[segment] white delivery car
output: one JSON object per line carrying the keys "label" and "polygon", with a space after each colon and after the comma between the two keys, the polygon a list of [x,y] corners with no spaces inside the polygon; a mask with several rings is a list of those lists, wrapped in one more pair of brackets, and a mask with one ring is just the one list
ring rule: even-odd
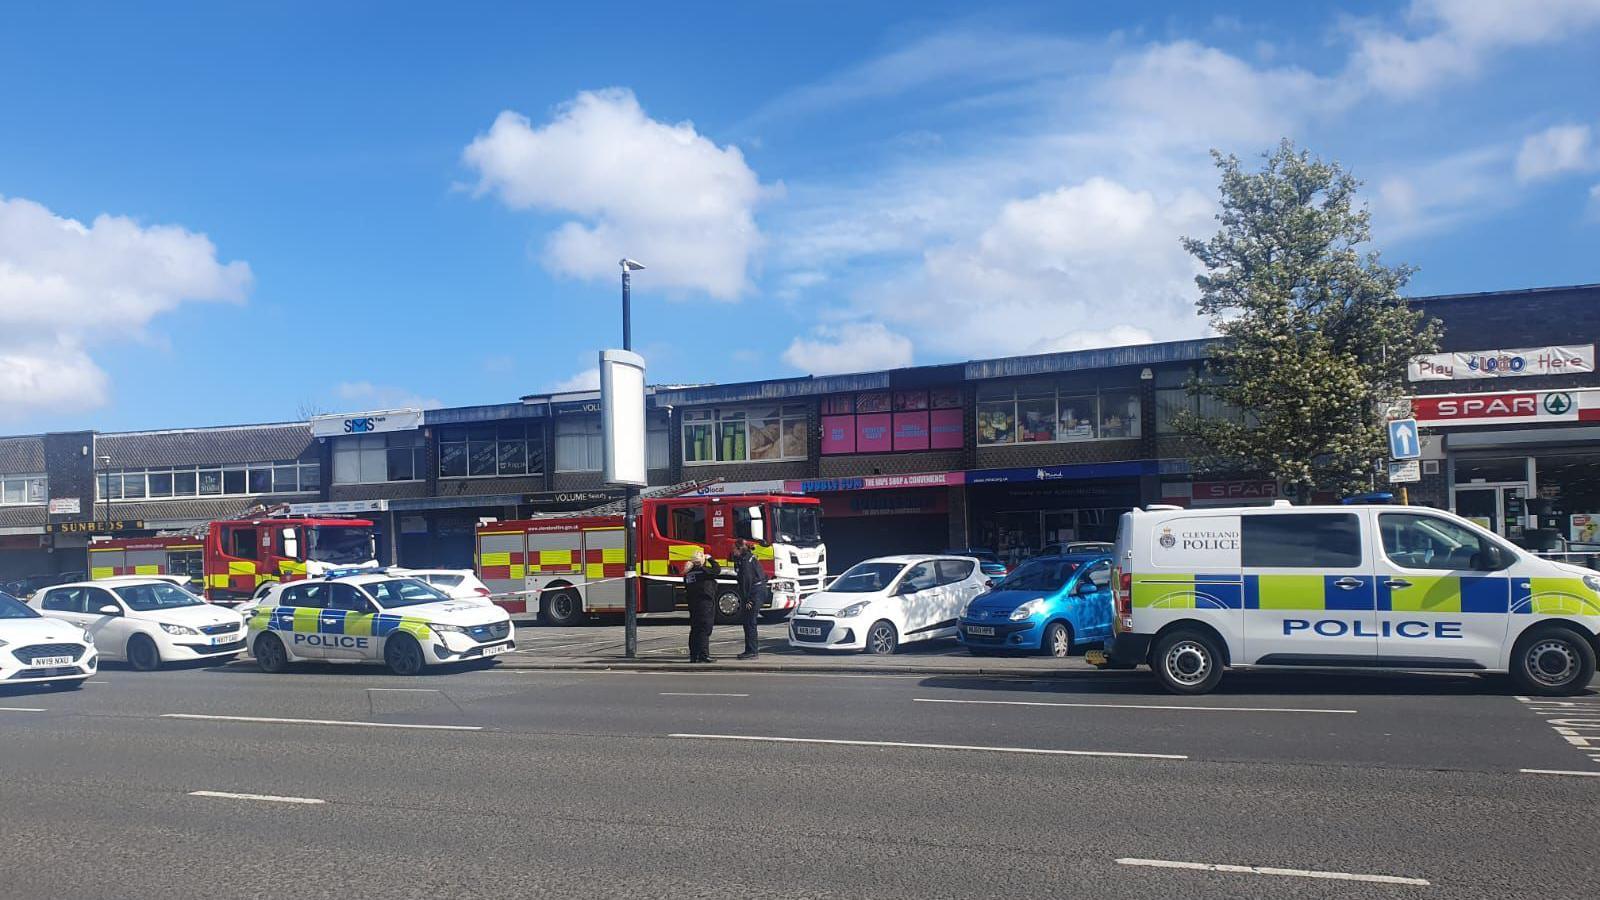
{"label": "white delivery car", "polygon": [[874,654],[893,654],[901,644],[956,636],[958,623],[969,601],[989,589],[989,578],[981,572],[977,558],[907,555],[872,559],[854,565],[824,590],[804,598],[790,622],[789,645],[806,650],[862,650]]}
{"label": "white delivery car", "polygon": [[429,584],[405,574],[371,569],[361,574],[306,579],[277,585],[249,610],[247,641],[262,671],[283,672],[291,663],[303,660],[384,663],[394,674],[413,675],[430,665],[482,660],[515,649],[515,635],[509,615],[499,607],[452,599]]}
{"label": "white delivery car", "polygon": [[1112,668],[1148,664],[1165,687],[1179,694],[1211,691],[1229,667],[1340,667],[1509,673],[1522,693],[1563,696],[1584,691],[1595,673],[1600,613],[1600,572],[1539,558],[1459,516],[1429,508],[1385,505],[1293,506],[1280,500],[1271,507],[1192,509],[1152,507],[1123,514],[1115,550],[1113,642],[1089,661]]}

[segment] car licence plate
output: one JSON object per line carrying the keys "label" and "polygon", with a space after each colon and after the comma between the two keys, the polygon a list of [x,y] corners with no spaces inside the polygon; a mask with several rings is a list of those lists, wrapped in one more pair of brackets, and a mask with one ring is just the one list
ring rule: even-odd
{"label": "car licence plate", "polygon": [[32,666],[43,667],[55,667],[72,665],[72,657],[68,656],[50,656],[48,657],[35,657],[32,662]]}
{"label": "car licence plate", "polygon": [[968,634],[983,636],[992,636],[996,633],[992,626],[968,626],[966,630]]}
{"label": "car licence plate", "polygon": [[484,648],[482,655],[486,657],[500,654],[509,651],[513,646],[509,644],[502,644]]}
{"label": "car licence plate", "polygon": [[800,635],[820,635],[822,632],[820,626],[800,626],[796,625],[796,633]]}

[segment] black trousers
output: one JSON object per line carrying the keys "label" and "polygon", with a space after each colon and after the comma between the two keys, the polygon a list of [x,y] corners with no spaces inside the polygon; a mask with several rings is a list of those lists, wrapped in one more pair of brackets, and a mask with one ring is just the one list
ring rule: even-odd
{"label": "black trousers", "polygon": [[690,615],[689,652],[691,659],[699,659],[709,656],[709,648],[715,616],[715,601],[711,599],[692,599],[689,601]]}
{"label": "black trousers", "polygon": [[760,611],[754,603],[746,607],[741,606],[741,617],[744,633],[745,653],[752,654],[759,653],[758,619]]}

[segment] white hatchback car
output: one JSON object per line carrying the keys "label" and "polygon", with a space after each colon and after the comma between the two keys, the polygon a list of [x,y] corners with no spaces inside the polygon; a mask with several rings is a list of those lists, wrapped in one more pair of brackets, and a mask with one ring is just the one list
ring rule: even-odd
{"label": "white hatchback car", "polygon": [[990,582],[974,557],[906,555],[870,559],[850,568],[824,590],[805,598],[790,621],[789,645],[805,650],[863,650],[875,654],[893,654],[902,643],[957,636],[957,624],[968,602],[990,588]]}
{"label": "white hatchback car", "polygon": [[60,618],[46,617],[16,598],[0,592],[0,686],[14,686],[26,684],[45,684],[66,689],[75,689],[96,673],[97,654],[89,635],[81,628]]}
{"label": "white hatchback car", "polygon": [[135,670],[151,671],[168,662],[214,659],[226,661],[245,649],[244,619],[237,612],[205,602],[198,596],[161,579],[115,581],[107,583],[86,582],[54,586],[39,591],[28,601],[32,607],[48,615],[77,624],[91,635],[100,654],[107,659],[127,661]]}
{"label": "white hatchback car", "polygon": [[495,605],[491,599],[491,590],[479,579],[472,569],[412,569],[400,570],[390,569],[395,574],[402,574],[422,580],[456,600],[466,601],[487,607]]}

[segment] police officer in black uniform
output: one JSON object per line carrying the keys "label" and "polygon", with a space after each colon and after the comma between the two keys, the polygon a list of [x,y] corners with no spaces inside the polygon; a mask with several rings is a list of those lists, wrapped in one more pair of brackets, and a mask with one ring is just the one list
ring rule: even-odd
{"label": "police officer in black uniform", "polygon": [[741,620],[744,632],[745,646],[744,651],[736,657],[741,660],[758,659],[759,655],[758,617],[761,609],[771,596],[766,576],[754,554],[751,542],[741,539],[735,545],[733,559],[739,584],[741,603]]}
{"label": "police officer in black uniform", "polygon": [[720,573],[720,566],[702,550],[697,550],[685,568],[683,576],[690,616],[689,655],[691,663],[709,663],[715,661],[709,654],[709,645],[715,617],[716,594],[718,587],[717,577]]}

